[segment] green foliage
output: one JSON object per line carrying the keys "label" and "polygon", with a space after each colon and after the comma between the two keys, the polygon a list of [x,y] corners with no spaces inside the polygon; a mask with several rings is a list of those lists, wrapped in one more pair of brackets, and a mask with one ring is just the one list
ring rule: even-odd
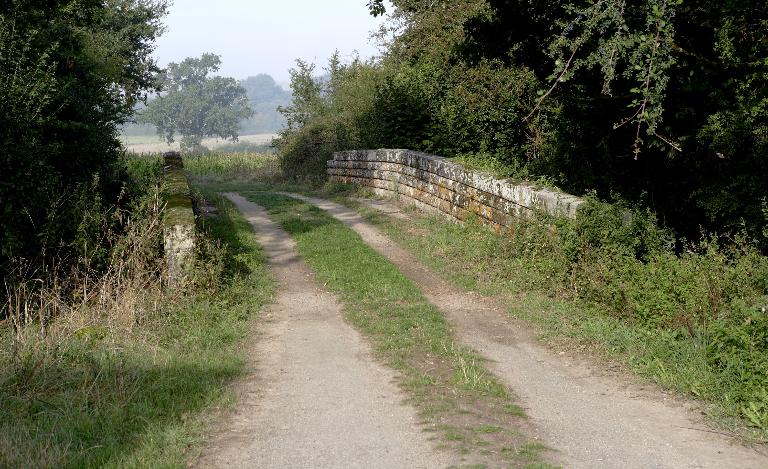
{"label": "green foliage", "polygon": [[632,210],[623,203],[610,204],[601,202],[593,196],[587,198],[585,203],[579,207],[578,215],[575,220],[560,220],[555,222],[567,227],[563,230],[564,245],[563,249],[574,262],[586,251],[597,248],[610,246],[612,249],[623,250],[628,254],[646,262],[652,254],[664,250],[669,251],[674,243],[672,234],[659,228],[654,214],[648,210]]}
{"label": "green foliage", "polygon": [[[453,156],[489,155],[521,176],[542,177],[577,195],[594,190],[604,200],[616,195],[651,208],[679,234],[693,239],[702,230],[732,234],[746,228],[752,237],[760,237],[763,225],[760,204],[768,192],[768,159],[768,64],[767,60],[768,4],[758,0],[742,0],[685,2],[678,0],[533,2],[526,0],[474,0],[425,2],[420,0],[396,0],[381,37],[388,47],[377,67],[384,81],[376,87],[374,109],[366,111],[377,125],[360,129],[361,135],[375,135],[369,146],[393,147],[402,146]],[[385,13],[384,1],[368,1],[372,15]]]}
{"label": "green foliage", "polygon": [[524,69],[509,70],[496,63],[484,63],[476,68],[457,70],[450,74],[436,66],[426,63],[393,67],[373,65],[356,60],[347,65],[332,57],[326,81],[313,76],[314,66],[300,61],[292,74],[293,105],[282,109],[287,118],[288,126],[278,143],[287,174],[324,177],[325,163],[335,151],[356,148],[408,148],[451,156],[479,153],[490,154],[504,165],[520,167],[518,155],[525,154],[525,160],[542,158],[550,150],[546,142],[547,136],[556,131],[542,119],[537,119],[523,126],[517,125],[533,100],[526,96],[540,83],[532,73]]}
{"label": "green foliage", "polygon": [[129,182],[125,189],[130,192],[128,198],[135,201],[149,190],[146,189],[156,184],[162,175],[162,160],[160,156],[123,156],[122,163],[126,168]]}
{"label": "green foliage", "polygon": [[[738,377],[741,385],[734,393],[728,396],[735,404],[739,405],[743,414],[751,424],[762,429],[768,429],[768,366],[768,315],[765,305],[759,308],[741,305],[728,320],[719,320],[711,324],[708,329],[709,335],[707,350],[707,359],[711,365],[722,372]],[[768,296],[762,304],[768,304]]]}
{"label": "green foliage", "polygon": [[571,270],[565,274],[565,284],[582,299],[607,307],[612,315],[647,329],[679,331],[695,340],[702,336],[707,344],[707,360],[721,379],[731,383],[727,406],[738,408],[741,414],[759,426],[765,424],[767,406],[764,400],[768,378],[768,354],[765,303],[768,290],[768,259],[742,240],[724,245],[717,239],[704,240],[697,246],[690,246],[680,255],[675,254],[669,233],[657,230],[649,213],[633,213],[629,222],[627,212],[586,205],[578,219],[559,230],[557,245],[563,246],[565,256],[571,259]]}
{"label": "green foliage", "polygon": [[[580,69],[600,68],[603,77],[602,94],[612,95],[612,87],[619,76],[624,78],[629,89],[629,103],[630,115],[614,125],[614,130],[631,123],[635,125],[634,153],[637,158],[644,144],[643,136],[654,137],[678,150],[680,145],[659,134],[657,130],[662,122],[666,89],[669,80],[668,71],[676,63],[672,55],[675,35],[674,19],[681,0],[647,0],[642,8],[633,8],[624,0],[597,1],[584,7],[569,3],[565,5],[566,14],[557,21],[563,32],[550,43],[550,54],[554,59],[555,68],[549,79],[554,87],[575,78]],[[542,96],[541,101],[547,97],[548,93]]]}
{"label": "green foliage", "polygon": [[362,136],[357,122],[367,118],[371,99],[370,89],[371,67],[357,60],[348,65],[341,65],[335,55],[329,63],[327,80],[322,80],[313,76],[314,65],[297,60],[297,69],[291,70],[291,85],[293,100],[291,105],[280,109],[287,119],[287,127],[281,133],[276,145],[281,155],[281,163],[284,175],[291,177],[309,177],[315,179],[325,178],[326,161],[331,158],[334,151],[360,146]]}
{"label": "green foliage", "polygon": [[215,136],[224,139],[237,140],[241,120],[252,116],[253,112],[249,106],[246,91],[235,79],[217,76],[209,77],[210,73],[218,71],[220,64],[220,56],[206,53],[199,58],[188,58],[179,63],[170,63],[166,72],[161,75],[160,82],[165,92],[148,103],[146,108],[138,115],[138,122],[155,125],[160,136],[172,143],[177,132],[182,135],[181,144],[182,152],[200,152],[202,138]]}
{"label": "green foliage", "polygon": [[546,157],[548,143],[552,138],[552,130],[543,119],[524,123],[524,118],[534,103],[535,92],[541,85],[533,72],[524,68],[508,68],[498,61],[484,61],[473,67],[455,69],[449,92],[440,104],[438,118],[440,126],[442,148],[437,151],[446,156],[453,156],[458,153],[491,153],[503,164],[512,164]]}
{"label": "green foliage", "polygon": [[[125,173],[119,164],[119,147],[115,127],[129,117],[135,103],[155,88],[154,75],[158,70],[151,56],[155,39],[162,31],[160,19],[166,12],[165,1],[112,0],[106,1],[87,0],[34,2],[11,0],[0,5],[0,165],[3,169],[0,173],[0,265],[5,267],[10,258],[21,257],[31,260],[45,254],[64,258],[98,242],[97,223],[84,212],[87,200],[92,201],[96,212],[114,206],[118,201]],[[87,234],[97,237],[86,241],[81,238]]]}
{"label": "green foliage", "polygon": [[510,308],[526,318],[544,326],[549,336],[599,346],[611,359],[620,358],[634,369],[664,385],[717,403],[724,415],[740,418],[765,432],[768,415],[766,396],[768,381],[768,258],[743,239],[703,239],[696,245],[688,243],[679,256],[669,232],[656,228],[652,214],[591,201],[581,208],[576,220],[522,219],[508,231],[498,235],[479,223],[459,225],[425,216],[405,221],[388,218],[378,225],[418,252],[421,259],[464,287],[509,300]]}
{"label": "green foliage", "polygon": [[326,162],[333,157],[333,152],[347,148],[355,148],[357,140],[354,135],[348,134],[349,130],[343,123],[332,118],[327,121],[312,124],[292,133],[289,138],[282,138],[278,144],[279,149],[282,154],[281,163],[281,168],[284,175],[291,178],[325,179]]}
{"label": "green foliage", "polygon": [[326,112],[327,104],[322,96],[323,86],[321,82],[313,76],[315,66],[301,60],[297,60],[297,68],[290,70],[291,83],[291,87],[293,98],[291,105],[280,109],[287,119],[287,126],[288,130],[297,129],[307,125],[312,117],[324,115]]}
{"label": "green foliage", "polygon": [[437,106],[445,94],[445,76],[444,72],[428,64],[416,66],[406,66],[392,70],[386,70],[376,84],[370,117],[361,130],[366,136],[367,147],[375,148],[387,145],[393,148],[406,148],[429,151],[434,151],[439,145],[440,137],[436,123]]}

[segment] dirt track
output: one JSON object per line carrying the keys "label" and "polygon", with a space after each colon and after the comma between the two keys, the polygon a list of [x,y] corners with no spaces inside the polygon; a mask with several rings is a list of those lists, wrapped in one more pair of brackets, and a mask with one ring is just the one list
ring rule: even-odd
{"label": "dirt track", "polygon": [[363,240],[390,260],[420,286],[428,300],[441,309],[455,327],[461,340],[491,360],[491,369],[515,392],[522,397],[527,412],[541,432],[540,437],[561,452],[561,462],[569,468],[768,468],[768,457],[711,431],[695,418],[685,401],[667,396],[652,386],[642,387],[605,372],[583,359],[558,356],[537,344],[532,331],[519,322],[513,320],[491,299],[461,291],[436,276],[413,257],[363,219],[356,211],[328,201],[291,194],[286,194],[322,208],[360,234]]}
{"label": "dirt track", "polygon": [[236,411],[222,423],[206,449],[196,463],[196,467],[323,468],[366,467],[373,468],[435,468],[449,465],[449,455],[435,451],[419,427],[413,409],[401,403],[404,397],[394,383],[394,373],[372,360],[368,346],[354,329],[343,322],[340,302],[316,282],[307,266],[298,256],[290,236],[267,217],[263,209],[236,194],[226,194],[257,231],[258,241],[268,254],[270,266],[278,284],[277,299],[267,311],[248,347],[251,370],[247,379],[238,386],[238,401]]}

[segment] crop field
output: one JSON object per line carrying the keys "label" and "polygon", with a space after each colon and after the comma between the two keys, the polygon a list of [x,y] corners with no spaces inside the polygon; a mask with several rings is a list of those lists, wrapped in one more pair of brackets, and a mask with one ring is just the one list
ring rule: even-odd
{"label": "crop field", "polygon": [[[169,145],[162,139],[156,135],[150,136],[126,136],[122,135],[120,139],[127,151],[134,153],[157,153],[176,150],[179,151],[179,140]],[[213,138],[207,138],[202,141],[202,145],[212,150],[224,149],[231,147],[270,147],[277,134],[255,134],[240,136],[238,142],[234,143],[230,141]],[[233,149],[237,152],[237,148]]]}

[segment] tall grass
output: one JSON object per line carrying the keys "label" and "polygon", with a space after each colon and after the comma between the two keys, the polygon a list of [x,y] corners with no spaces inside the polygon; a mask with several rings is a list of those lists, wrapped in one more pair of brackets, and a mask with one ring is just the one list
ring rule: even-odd
{"label": "tall grass", "polygon": [[15,268],[4,280],[5,302],[2,306],[2,314],[12,327],[15,342],[22,346],[34,336],[54,340],[58,337],[81,333],[97,325],[112,330],[130,329],[141,323],[145,315],[157,307],[151,303],[163,295],[162,283],[164,268],[160,249],[162,232],[160,217],[162,206],[157,189],[145,198],[141,211],[130,217],[117,211],[116,216],[124,218],[119,224],[120,232],[110,231],[104,235],[110,253],[106,268],[94,269],[90,258],[80,259],[65,272],[61,272],[55,261],[44,262],[34,269],[22,261],[15,262]]}
{"label": "tall grass", "polygon": [[202,184],[220,182],[249,182],[270,180],[280,175],[279,160],[277,156],[263,153],[218,153],[189,157],[184,160],[186,172]]}
{"label": "tall grass", "polygon": [[[155,185],[131,213],[112,213],[123,218],[108,235],[109,257],[98,269],[86,258],[61,271],[54,267],[31,269],[17,262],[14,277],[4,278],[5,299],[0,316],[0,467],[182,467],[195,455],[189,451],[199,443],[210,409],[232,402],[226,384],[243,371],[242,341],[247,334],[249,318],[257,312],[270,293],[271,282],[250,227],[229,204],[212,195],[208,197],[219,205],[218,217],[201,223],[196,261],[188,283],[173,289],[165,287],[165,264],[161,254],[160,203]],[[131,173],[152,180],[158,159],[146,158],[132,162]]]}

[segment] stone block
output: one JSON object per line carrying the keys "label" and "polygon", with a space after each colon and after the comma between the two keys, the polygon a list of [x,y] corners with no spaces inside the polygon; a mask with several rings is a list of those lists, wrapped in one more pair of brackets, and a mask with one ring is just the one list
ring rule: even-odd
{"label": "stone block", "polygon": [[496,179],[487,174],[469,170],[457,163],[438,156],[402,149],[381,149],[377,150],[355,150],[334,153],[334,159],[327,161],[327,172],[330,180],[363,185],[416,202],[421,206],[430,207],[457,220],[465,220],[474,214],[483,222],[497,230],[510,226],[514,221],[514,217],[524,217],[538,211],[554,216],[575,217],[577,209],[583,200],[569,194],[503,179]]}
{"label": "stone block", "polygon": [[183,282],[194,258],[195,244],[195,220],[191,192],[183,167],[183,161],[179,152],[166,152],[164,156],[164,178],[161,191],[165,204],[162,218],[164,242],[164,253],[166,260],[169,285],[175,285]]}

